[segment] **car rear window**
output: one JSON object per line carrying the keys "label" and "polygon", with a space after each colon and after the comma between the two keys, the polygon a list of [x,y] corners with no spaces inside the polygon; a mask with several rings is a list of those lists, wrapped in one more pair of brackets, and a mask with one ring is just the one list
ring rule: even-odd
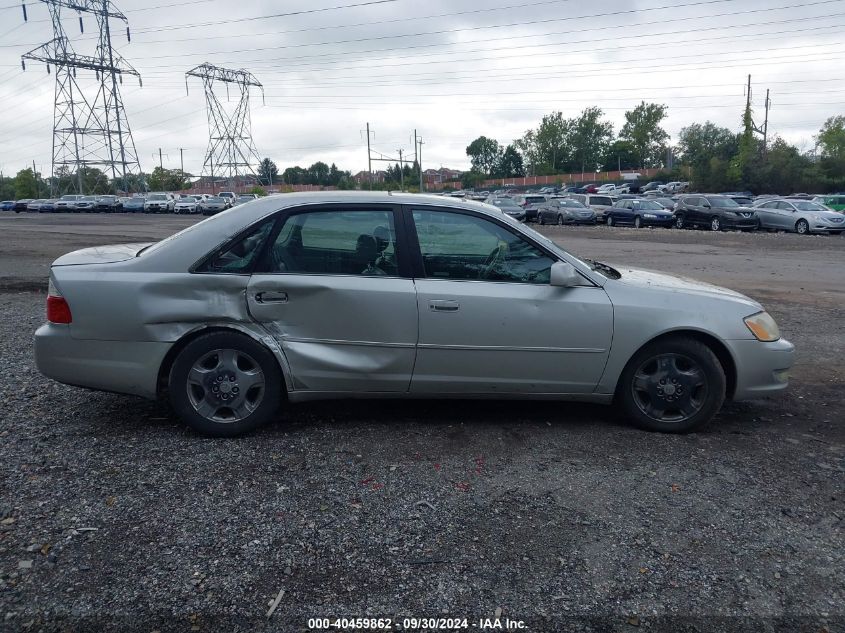
{"label": "car rear window", "polygon": [[591,198],[590,203],[596,205],[600,205],[611,206],[612,202],[609,197],[595,196]]}

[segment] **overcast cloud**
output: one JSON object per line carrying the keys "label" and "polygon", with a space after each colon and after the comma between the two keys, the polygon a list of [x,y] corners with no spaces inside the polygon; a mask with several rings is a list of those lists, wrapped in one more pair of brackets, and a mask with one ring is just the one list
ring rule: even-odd
{"label": "overcast cloud", "polygon": [[[121,88],[142,168],[152,170],[161,147],[166,167],[179,167],[179,147],[184,148],[185,170],[200,173],[209,134],[201,82],[192,78],[186,95],[185,71],[203,62],[250,70],[264,85],[266,105],[257,90],[252,97],[252,132],[260,155],[273,158],[281,168],[323,160],[354,172],[367,168],[365,123],[374,130],[373,148],[394,157],[399,147],[413,155],[413,129],[424,138],[423,167],[468,168],[464,147],[481,133],[508,144],[554,109],[570,117],[591,104],[601,107],[618,131],[625,111],[643,100],[664,103],[670,110],[664,126],[674,139],[683,126],[708,120],[739,130],[747,73],[752,74],[756,115],[761,120],[766,88],[771,88],[770,132],[809,150],[824,119],[843,111],[841,33],[845,18],[845,1],[669,0],[491,0],[397,0],[381,4],[275,18],[273,14],[360,3],[366,0],[263,1],[259,0],[125,0],[115,3],[128,16],[133,38],[128,44],[121,24],[113,22],[114,42],[121,54],[143,75],[143,89],[129,77]],[[54,81],[43,65],[29,62],[22,72],[19,56],[53,37],[46,4],[28,2],[29,22],[24,23],[19,3],[0,1],[0,167],[7,176],[35,162],[38,171],[50,172]],[[93,54],[95,21],[85,16],[85,35],[80,35],[76,14],[65,9],[64,25],[78,54]]]}

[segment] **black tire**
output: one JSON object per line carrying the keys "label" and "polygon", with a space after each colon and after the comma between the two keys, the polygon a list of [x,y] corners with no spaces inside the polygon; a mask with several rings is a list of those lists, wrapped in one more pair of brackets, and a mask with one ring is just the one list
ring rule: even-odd
{"label": "black tire", "polygon": [[635,216],[634,223],[634,227],[638,229],[642,227],[642,221],[640,216]]}
{"label": "black tire", "polygon": [[564,225],[564,222],[563,217],[560,213],[557,217],[557,224],[560,226]]}
{"label": "black tire", "polygon": [[607,220],[606,222],[607,226],[611,227],[614,226],[614,220],[613,216],[609,215],[608,214]]}
{"label": "black tire", "polygon": [[796,222],[795,227],[796,233],[801,235],[805,235],[809,234],[809,226],[807,220],[801,219]]}
{"label": "black tire", "polygon": [[712,216],[710,223],[710,227],[712,231],[717,232],[722,230],[722,227],[720,219],[718,216]]}
{"label": "black tire", "polygon": [[674,224],[674,228],[681,229],[685,228],[685,219],[683,214],[679,214],[675,216]]}
{"label": "black tire", "polygon": [[[168,384],[170,402],[181,419],[198,432],[215,437],[233,437],[253,430],[269,422],[276,416],[283,399],[284,381],[281,371],[272,353],[262,345],[245,335],[232,332],[212,332],[198,337],[186,345],[178,354],[171,368]],[[231,350],[238,353],[238,362],[248,359],[254,363],[253,371],[260,370],[263,376],[261,396],[254,409],[247,415],[227,421],[216,420],[205,416],[196,409],[192,399],[204,402],[215,397],[208,388],[189,383],[189,374],[198,362],[205,358],[213,358],[215,350]],[[211,385],[216,391],[220,373],[226,373],[216,368],[210,370],[205,385]],[[248,400],[253,387],[237,395],[230,395],[233,405],[236,400]],[[215,414],[226,409],[226,405],[217,398]],[[232,383],[236,388],[239,383],[233,379]],[[198,391],[203,394],[200,398]]]}
{"label": "black tire", "polygon": [[538,213],[537,220],[538,224],[541,225],[545,225],[545,222],[542,214],[540,213]]}
{"label": "black tire", "polygon": [[686,433],[700,428],[712,420],[724,402],[726,387],[725,373],[717,357],[709,347],[701,342],[687,337],[677,336],[656,341],[645,346],[631,358],[622,373],[616,392],[616,400],[626,415],[635,425],[647,430],[671,433]]}

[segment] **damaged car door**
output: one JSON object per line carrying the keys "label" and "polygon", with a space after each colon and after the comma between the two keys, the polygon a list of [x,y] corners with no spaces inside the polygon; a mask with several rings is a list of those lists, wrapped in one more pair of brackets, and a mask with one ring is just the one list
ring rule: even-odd
{"label": "damaged car door", "polygon": [[246,297],[250,313],[280,344],[288,362],[294,389],[321,392],[404,392],[408,390],[414,362],[418,330],[415,285],[400,263],[403,245],[397,238],[397,210],[391,206],[324,205],[318,208],[295,209],[282,215],[261,264],[253,273],[247,289]]}

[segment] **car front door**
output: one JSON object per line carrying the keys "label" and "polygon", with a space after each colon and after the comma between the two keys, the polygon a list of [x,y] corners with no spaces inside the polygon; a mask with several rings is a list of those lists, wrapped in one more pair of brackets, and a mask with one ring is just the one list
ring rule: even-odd
{"label": "car front door", "polygon": [[778,228],[790,231],[794,231],[798,216],[798,215],[794,207],[790,203],[783,201],[776,201],[776,206],[777,220]]}
{"label": "car front door", "polygon": [[444,393],[513,394],[562,393],[581,394],[593,392],[603,371],[612,338],[613,310],[605,291],[585,278],[582,286],[567,288],[550,286],[550,267],[558,256],[531,241],[505,221],[467,210],[409,207],[405,216],[411,232],[417,236],[419,251],[413,253],[419,315],[419,339],[411,393]]}
{"label": "car front door", "polygon": [[402,262],[404,244],[397,229],[398,210],[390,206],[335,205],[327,207],[296,209],[283,214],[258,269],[252,274],[247,291],[247,300],[250,313],[280,345],[288,363],[295,390],[334,392],[404,392],[408,390],[414,362],[417,333],[417,308],[414,284]]}

